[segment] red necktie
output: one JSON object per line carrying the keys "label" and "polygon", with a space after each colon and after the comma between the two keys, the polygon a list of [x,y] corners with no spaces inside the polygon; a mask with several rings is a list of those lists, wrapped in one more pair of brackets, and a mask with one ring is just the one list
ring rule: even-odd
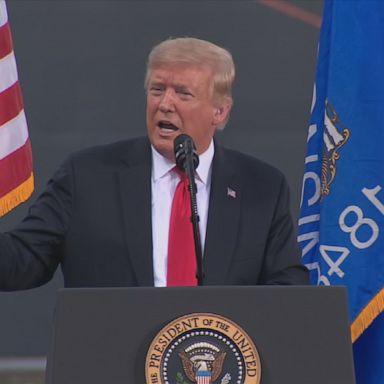
{"label": "red necktie", "polygon": [[172,204],[169,232],[168,255],[167,286],[197,286],[196,271],[196,261],[194,239],[191,218],[191,211],[188,187],[187,175],[176,168],[173,170],[180,175],[181,179],[176,188]]}

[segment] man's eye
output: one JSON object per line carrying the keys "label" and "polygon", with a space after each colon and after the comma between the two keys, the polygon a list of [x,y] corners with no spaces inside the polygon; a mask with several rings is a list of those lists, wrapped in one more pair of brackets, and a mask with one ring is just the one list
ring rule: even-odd
{"label": "man's eye", "polygon": [[185,90],[180,90],[176,92],[183,97],[189,97],[193,95],[189,92],[190,91]]}
{"label": "man's eye", "polygon": [[151,93],[154,94],[161,94],[163,90],[161,87],[151,87],[150,90]]}

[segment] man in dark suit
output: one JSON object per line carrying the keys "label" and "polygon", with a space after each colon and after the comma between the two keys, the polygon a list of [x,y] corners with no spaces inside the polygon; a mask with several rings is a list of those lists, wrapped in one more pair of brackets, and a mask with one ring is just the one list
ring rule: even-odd
{"label": "man in dark suit", "polygon": [[228,51],[206,41],[190,38],[179,38],[165,41],[154,48],[149,56],[145,86],[147,94],[147,121],[148,137],[123,141],[113,144],[91,148],[69,156],[50,181],[46,189],[31,208],[29,214],[17,228],[0,236],[0,288],[10,290],[34,287],[49,281],[60,263],[66,287],[129,286],[167,286],[168,235],[172,201],[180,176],[173,171],[175,162],[173,146],[174,138],[183,133],[193,137],[201,163],[196,170],[201,235],[203,248],[204,284],[212,285],[307,284],[307,271],[301,264],[289,207],[289,194],[287,184],[282,174],[272,167],[254,158],[221,147],[212,140],[216,130],[222,128],[228,120],[232,104],[231,89],[235,74],[232,58]]}

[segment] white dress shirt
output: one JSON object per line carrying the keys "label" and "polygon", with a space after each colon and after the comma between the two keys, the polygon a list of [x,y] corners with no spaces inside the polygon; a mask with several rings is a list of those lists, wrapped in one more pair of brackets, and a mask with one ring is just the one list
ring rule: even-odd
{"label": "white dress shirt", "polygon": [[[180,178],[177,173],[171,170],[175,167],[175,163],[165,158],[152,147],[152,166],[151,189],[152,230],[153,248],[153,258],[154,286],[159,287],[166,286],[167,276],[168,240],[169,226],[172,202],[176,187],[180,180]],[[204,250],[209,202],[211,179],[211,167],[214,154],[214,145],[212,140],[209,148],[199,156],[199,165],[196,170],[197,200],[198,213],[200,219],[199,224],[202,248]]]}

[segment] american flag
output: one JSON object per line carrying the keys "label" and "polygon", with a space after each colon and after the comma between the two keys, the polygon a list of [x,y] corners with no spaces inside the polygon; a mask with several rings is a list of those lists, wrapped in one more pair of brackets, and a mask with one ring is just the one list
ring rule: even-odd
{"label": "american flag", "polygon": [[34,183],[32,167],[32,154],[23,102],[17,71],[12,40],[5,1],[0,0],[0,216],[3,216],[16,206],[29,198],[34,188]]}
{"label": "american flag", "polygon": [[232,198],[235,199],[236,197],[236,191],[229,187],[227,187],[227,196]]}

